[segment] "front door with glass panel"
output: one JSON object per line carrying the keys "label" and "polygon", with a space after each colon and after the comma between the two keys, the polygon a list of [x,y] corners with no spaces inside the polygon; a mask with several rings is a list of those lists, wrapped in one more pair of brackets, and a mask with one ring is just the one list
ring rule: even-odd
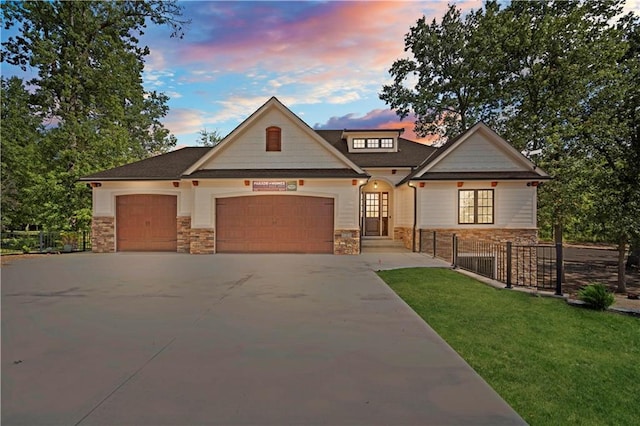
{"label": "front door with glass panel", "polygon": [[388,218],[389,196],[388,192],[363,192],[363,199],[364,225],[364,236],[388,236]]}

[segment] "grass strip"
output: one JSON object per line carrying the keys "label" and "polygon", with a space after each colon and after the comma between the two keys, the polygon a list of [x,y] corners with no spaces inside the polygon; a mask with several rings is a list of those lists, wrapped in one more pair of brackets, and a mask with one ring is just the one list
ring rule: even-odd
{"label": "grass strip", "polygon": [[484,378],[530,425],[578,424],[583,425],[637,425],[640,417],[640,320],[627,316],[572,307],[558,299],[539,297],[524,293],[493,288],[452,270],[432,268],[410,268],[378,272],[382,279],[404,300]]}

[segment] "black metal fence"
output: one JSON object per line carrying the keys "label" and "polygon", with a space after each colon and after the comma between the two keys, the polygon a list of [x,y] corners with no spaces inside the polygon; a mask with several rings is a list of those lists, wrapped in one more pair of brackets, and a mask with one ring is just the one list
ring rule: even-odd
{"label": "black metal fence", "polygon": [[443,233],[432,231],[420,235],[421,251],[450,262],[455,267],[467,270],[486,277],[505,283],[507,288],[514,286],[534,287],[538,289],[552,290],[558,295],[562,294],[562,257],[563,253],[561,245],[523,244],[515,244],[511,242],[499,243],[461,237],[453,233]]}
{"label": "black metal fence", "polygon": [[89,230],[83,230],[81,231],[6,231],[1,233],[0,245],[2,254],[25,253],[73,252],[76,251],[91,251],[91,235]]}

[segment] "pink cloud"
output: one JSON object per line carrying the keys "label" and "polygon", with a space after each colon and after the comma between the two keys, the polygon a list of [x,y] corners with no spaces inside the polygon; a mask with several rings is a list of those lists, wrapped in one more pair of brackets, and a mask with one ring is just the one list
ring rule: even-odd
{"label": "pink cloud", "polygon": [[[200,15],[192,25],[197,26],[200,20],[212,29],[209,34],[203,34],[200,40],[178,53],[179,61],[185,63],[210,63],[214,68],[237,72],[258,66],[273,72],[288,72],[321,67],[352,72],[358,71],[363,72],[386,70],[394,60],[404,55],[404,36],[421,15],[440,17],[448,6],[443,2],[341,2],[307,3],[303,2],[265,3],[248,2],[207,4],[199,9]],[[472,6],[470,2],[462,4],[466,10]],[[480,1],[474,1],[473,6],[480,7]]]}
{"label": "pink cloud", "polygon": [[419,137],[414,130],[414,125],[415,117],[411,115],[401,122],[395,113],[389,109],[375,109],[362,116],[358,116],[353,113],[338,117],[332,117],[325,123],[316,123],[314,128],[319,129],[383,129],[387,128],[394,129],[403,128],[404,132],[402,136],[406,139],[412,140],[420,143],[431,144],[437,139],[435,136]]}

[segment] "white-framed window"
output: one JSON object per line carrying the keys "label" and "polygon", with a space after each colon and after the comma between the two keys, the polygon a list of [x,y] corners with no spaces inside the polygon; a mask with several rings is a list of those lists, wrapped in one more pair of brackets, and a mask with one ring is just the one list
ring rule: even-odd
{"label": "white-framed window", "polygon": [[368,138],[366,141],[366,147],[369,148],[379,148],[380,146],[380,140],[376,138]]}
{"label": "white-framed window", "polygon": [[458,224],[494,224],[494,189],[472,189],[470,190],[459,190],[458,195]]}
{"label": "white-framed window", "polygon": [[366,140],[363,138],[354,138],[353,140],[353,144],[354,148],[365,148],[366,146]]}
{"label": "white-framed window", "polygon": [[393,139],[391,138],[382,138],[380,141],[380,147],[383,148],[393,148]]}

